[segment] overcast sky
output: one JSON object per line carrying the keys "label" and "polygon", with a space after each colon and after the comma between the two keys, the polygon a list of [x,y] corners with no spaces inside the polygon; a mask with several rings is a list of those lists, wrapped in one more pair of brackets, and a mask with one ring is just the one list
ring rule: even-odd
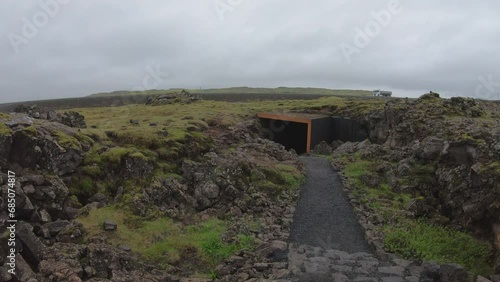
{"label": "overcast sky", "polygon": [[379,88],[394,91],[395,96],[416,96],[431,89],[449,96],[475,96],[481,98],[497,98],[500,91],[500,36],[500,2],[493,0],[476,1],[456,0],[433,1],[385,0],[318,0],[314,1],[292,0],[105,0],[0,0],[0,102],[83,96],[98,92],[151,88],[208,88],[237,86],[266,87],[288,86],[363,89]]}

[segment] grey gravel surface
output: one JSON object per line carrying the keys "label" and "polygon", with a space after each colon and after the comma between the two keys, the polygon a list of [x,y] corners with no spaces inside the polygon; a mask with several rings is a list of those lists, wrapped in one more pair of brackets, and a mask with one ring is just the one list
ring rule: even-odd
{"label": "grey gravel surface", "polygon": [[327,249],[335,249],[345,251],[350,253],[361,252],[371,253],[371,250],[364,237],[364,233],[342,188],[342,182],[338,175],[331,166],[328,160],[318,157],[304,156],[300,158],[305,164],[307,172],[307,178],[305,183],[302,188],[300,196],[294,216],[294,220],[291,231],[290,240],[293,243],[303,244],[320,247]]}

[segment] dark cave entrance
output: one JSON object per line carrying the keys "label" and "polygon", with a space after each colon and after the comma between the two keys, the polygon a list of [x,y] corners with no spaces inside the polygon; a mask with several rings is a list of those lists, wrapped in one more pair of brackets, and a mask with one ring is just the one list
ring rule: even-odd
{"label": "dark cave entrance", "polygon": [[308,123],[283,120],[275,119],[271,119],[261,118],[260,120],[262,128],[262,137],[266,138],[280,144],[284,145],[287,150],[293,149],[300,155],[308,152],[308,131],[309,125]]}
{"label": "dark cave entrance", "polygon": [[260,120],[261,126],[261,137],[263,137],[284,145],[287,150],[293,149],[299,154],[310,153],[315,146],[324,141],[329,144],[336,140],[345,141],[359,142],[369,138],[369,133],[366,127],[354,120],[346,118],[335,117],[320,115],[299,113],[295,113],[287,115],[279,113],[260,113],[257,115]]}

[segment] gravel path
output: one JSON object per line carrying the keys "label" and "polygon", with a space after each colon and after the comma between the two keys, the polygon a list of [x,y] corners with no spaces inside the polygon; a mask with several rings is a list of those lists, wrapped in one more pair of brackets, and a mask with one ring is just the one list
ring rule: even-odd
{"label": "gravel path", "polygon": [[305,185],[302,189],[295,213],[290,238],[292,243],[303,244],[320,247],[326,249],[335,249],[345,251],[350,253],[361,252],[371,253],[371,251],[364,237],[364,232],[359,224],[350,204],[342,190],[342,184],[341,180],[337,174],[332,168],[328,160],[317,157],[301,157],[307,169],[307,177]]}

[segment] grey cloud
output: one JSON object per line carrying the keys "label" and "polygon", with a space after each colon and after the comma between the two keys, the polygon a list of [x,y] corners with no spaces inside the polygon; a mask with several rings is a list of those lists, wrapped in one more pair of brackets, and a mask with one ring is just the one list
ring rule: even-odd
{"label": "grey cloud", "polygon": [[[393,89],[395,94],[401,96],[414,96],[429,90],[441,92],[447,95],[474,96],[480,78],[492,75],[495,81],[500,81],[498,69],[500,41],[495,36],[500,27],[500,18],[494,13],[500,9],[500,3],[493,0],[486,0],[478,3],[462,0],[446,0],[438,2],[401,0],[402,12],[393,16],[388,27],[382,27],[379,33],[348,62],[340,49],[342,43],[354,44],[357,28],[364,29],[373,18],[372,12],[378,12],[387,8],[390,0],[365,1],[325,0],[312,1],[288,0],[244,0],[225,14],[221,22],[214,6],[215,1],[228,4],[228,0],[185,1],[73,0],[59,6],[59,10],[27,43],[19,45],[19,53],[15,54],[7,34],[22,35],[23,17],[31,20],[36,13],[43,11],[40,4],[58,0],[5,0],[0,3],[0,72],[1,102],[37,99],[82,96],[97,92],[130,89],[141,85],[148,66],[157,65],[171,76],[159,83],[158,88],[183,87],[188,88],[242,86],[268,87],[297,86],[370,89],[375,88]],[[495,91],[500,91],[500,86],[495,86]]]}

